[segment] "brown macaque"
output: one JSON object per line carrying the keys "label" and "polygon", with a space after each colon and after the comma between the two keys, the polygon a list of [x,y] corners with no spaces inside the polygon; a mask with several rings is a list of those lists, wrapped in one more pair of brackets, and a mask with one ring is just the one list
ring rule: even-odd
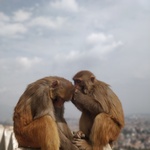
{"label": "brown macaque", "polygon": [[46,77],[36,81],[36,82],[30,84],[20,98],[14,110],[14,114],[13,118],[14,124],[14,130],[15,136],[18,142],[20,147],[40,148],[42,150],[79,150],[76,146],[72,144],[72,140],[73,136],[64,118],[64,102],[71,100],[74,91],[74,87],[71,82],[63,78],[59,77],[55,77],[49,76],[51,77]]}
{"label": "brown macaque", "polygon": [[73,77],[75,89],[74,95],[72,101],[78,109],[82,112],[81,117],[79,123],[79,127],[80,131],[75,134],[74,137],[73,143],[77,146],[78,146],[80,150],[103,150],[103,148],[110,144],[112,146],[113,142],[118,139],[117,138],[121,130],[124,126],[124,115],[121,102],[120,101],[114,92],[110,89],[109,85],[101,81],[97,80],[93,73],[89,72],[91,71],[81,71],[79,72]]}

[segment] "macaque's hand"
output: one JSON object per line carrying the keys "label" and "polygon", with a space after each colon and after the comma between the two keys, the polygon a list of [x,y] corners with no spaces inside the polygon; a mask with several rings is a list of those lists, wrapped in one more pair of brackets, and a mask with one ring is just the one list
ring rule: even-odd
{"label": "macaque's hand", "polygon": [[75,89],[74,96],[73,95],[73,100],[74,102],[78,102],[78,99],[79,101],[82,97],[83,96],[85,95],[80,91],[81,90]]}
{"label": "macaque's hand", "polygon": [[73,138],[78,139],[85,139],[85,134],[81,131],[76,131],[78,132],[73,132]]}

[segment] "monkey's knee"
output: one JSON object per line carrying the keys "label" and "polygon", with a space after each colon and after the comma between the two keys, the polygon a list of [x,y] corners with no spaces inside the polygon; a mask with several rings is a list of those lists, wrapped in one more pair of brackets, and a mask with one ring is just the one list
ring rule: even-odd
{"label": "monkey's knee", "polygon": [[107,140],[108,142],[109,140],[109,144],[110,143],[116,140],[119,135],[121,129],[117,122],[114,120],[113,119],[110,115],[106,114],[103,114],[100,116],[102,120],[101,119],[102,123],[102,126],[101,124],[102,128],[102,131],[103,135],[106,134]]}
{"label": "monkey's knee", "polygon": [[44,150],[51,149],[58,150],[60,146],[60,140],[58,131],[56,122],[49,116],[48,116],[41,117],[41,120],[39,120],[39,124],[43,124],[40,126],[44,128],[39,128],[38,131],[38,135],[39,139],[38,139],[41,144],[42,149]]}
{"label": "monkey's knee", "polygon": [[59,150],[60,145],[60,141],[58,131],[56,122],[49,116],[43,116],[43,117],[36,119],[27,126],[23,128],[22,135],[20,135],[21,139],[21,141],[19,141],[20,146],[27,147],[27,146],[35,148],[39,148],[39,147],[43,150],[48,150],[52,149],[55,150]]}
{"label": "monkey's knee", "polygon": [[114,121],[112,120],[110,115],[104,113],[100,113],[102,114],[97,115],[94,121],[93,127],[92,128],[90,137],[93,142],[103,144],[101,145],[105,145],[115,140],[118,136],[120,132],[120,129]]}

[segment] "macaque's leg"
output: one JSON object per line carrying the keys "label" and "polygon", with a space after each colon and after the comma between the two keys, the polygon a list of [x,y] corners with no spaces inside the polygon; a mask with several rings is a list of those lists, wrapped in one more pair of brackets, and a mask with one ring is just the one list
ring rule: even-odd
{"label": "macaque's leg", "polygon": [[94,121],[93,128],[92,126],[91,132],[90,139],[92,143],[93,147],[93,150],[97,150],[97,147],[102,147],[101,149],[111,142],[116,140],[120,132],[120,127],[112,120],[111,116],[107,115],[109,114],[102,113],[98,115],[97,115]]}
{"label": "macaque's leg", "polygon": [[[22,137],[20,142],[20,146],[37,148],[41,147],[41,150],[59,150],[60,145],[60,141],[58,131],[57,126],[55,122],[52,118],[52,117],[47,115],[37,119],[32,122],[27,126],[23,128]],[[25,140],[26,139],[28,140]]]}
{"label": "macaque's leg", "polygon": [[60,131],[62,130],[58,129],[60,138],[61,146],[60,145],[61,148],[59,149],[64,150],[78,150],[78,146],[77,148],[72,142],[72,138],[73,137],[69,138],[65,135],[67,134],[63,132],[65,131]]}

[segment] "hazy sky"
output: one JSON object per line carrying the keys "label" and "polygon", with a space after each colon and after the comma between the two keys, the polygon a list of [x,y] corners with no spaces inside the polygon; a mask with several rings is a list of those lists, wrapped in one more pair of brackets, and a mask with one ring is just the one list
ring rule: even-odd
{"label": "hazy sky", "polygon": [[[83,69],[87,69],[93,72],[99,80],[101,80],[111,85],[111,87],[116,93],[122,102],[125,114],[136,113],[150,113],[150,0],[0,0],[0,120],[9,120],[12,116],[13,110],[19,98],[28,84],[40,78],[51,75],[61,76],[71,80],[73,75],[78,71]],[[79,112],[70,101],[66,104],[65,115],[67,117],[79,117]]]}

